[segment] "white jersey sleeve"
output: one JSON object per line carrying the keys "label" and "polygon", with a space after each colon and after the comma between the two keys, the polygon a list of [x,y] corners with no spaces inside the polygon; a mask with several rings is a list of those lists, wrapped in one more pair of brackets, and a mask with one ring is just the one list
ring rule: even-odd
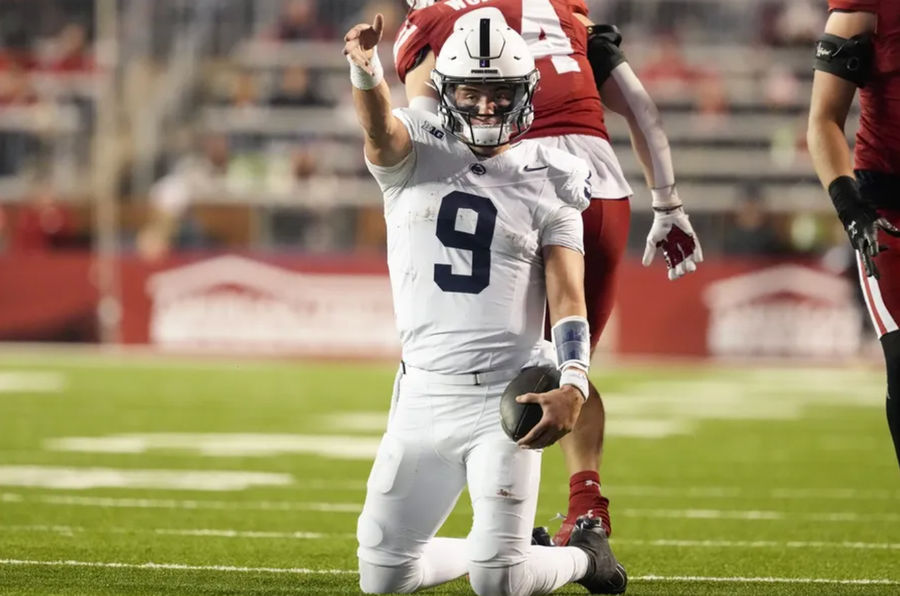
{"label": "white jersey sleeve", "polygon": [[563,205],[548,217],[541,231],[541,246],[555,245],[565,247],[584,255],[583,238],[583,224],[580,212],[568,205]]}
{"label": "white jersey sleeve", "polygon": [[384,194],[388,198],[407,183],[416,169],[418,157],[422,146],[435,144],[442,141],[445,134],[435,117],[431,114],[407,108],[398,108],[393,111],[393,115],[401,121],[409,133],[412,143],[412,151],[404,160],[393,166],[379,166],[372,163],[366,158],[366,166],[375,179]]}
{"label": "white jersey sleeve", "polygon": [[415,169],[416,161],[416,153],[414,147],[410,154],[397,164],[392,166],[382,166],[374,164],[366,157],[365,159],[367,168],[375,179],[383,193],[387,195],[392,191],[403,187],[410,177]]}

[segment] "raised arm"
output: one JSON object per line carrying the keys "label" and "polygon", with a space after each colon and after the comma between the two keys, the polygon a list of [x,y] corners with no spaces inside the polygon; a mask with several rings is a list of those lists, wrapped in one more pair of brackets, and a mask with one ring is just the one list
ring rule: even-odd
{"label": "raised arm", "polygon": [[394,166],[404,160],[412,151],[412,144],[408,131],[401,121],[392,114],[390,90],[384,79],[382,66],[378,57],[376,47],[382,36],[383,30],[383,15],[377,14],[372,25],[360,24],[353,27],[346,33],[344,52],[350,64],[353,99],[358,119],[365,133],[365,153],[368,160],[376,166]]}
{"label": "raised arm", "polygon": [[816,47],[816,56],[807,135],[809,149],[815,170],[823,186],[829,194],[852,245],[861,255],[867,276],[879,277],[874,258],[880,250],[877,235],[878,228],[893,234],[900,234],[896,228],[878,215],[874,208],[863,200],[854,175],[850,149],[843,130],[857,87],[865,84],[872,66],[872,53],[871,36],[877,24],[876,14],[866,12],[835,12],[831,13],[826,23],[825,32]]}

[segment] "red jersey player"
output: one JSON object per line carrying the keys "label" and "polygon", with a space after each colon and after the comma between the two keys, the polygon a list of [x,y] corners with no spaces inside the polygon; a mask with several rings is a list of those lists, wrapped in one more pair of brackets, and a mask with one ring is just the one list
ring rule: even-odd
{"label": "red jersey player", "polygon": [[[671,280],[695,270],[703,255],[676,191],[668,141],[660,125],[659,112],[619,50],[621,38],[614,27],[590,23],[584,0],[448,0],[436,3],[425,0],[410,0],[411,10],[394,46],[395,63],[413,107],[435,111],[441,99],[428,84],[435,55],[458,23],[498,12],[527,40],[542,78],[534,99],[535,121],[527,135],[586,159],[592,168],[593,202],[583,213],[585,252],[585,285],[592,344],[594,348],[612,310],[618,265],[624,252],[629,223],[631,190],[612,149],[604,122],[604,104],[626,118],[653,198],[654,222],[647,240],[643,263],[649,266],[658,247],[663,250]],[[576,518],[587,513],[600,518],[609,533],[608,501],[600,495],[598,470],[603,441],[604,409],[596,388],[591,385],[591,398],[583,409],[575,430],[561,441],[570,477],[570,496],[567,516],[553,542],[565,545]]]}
{"label": "red jersey player", "polygon": [[[808,144],[817,174],[830,195],[857,255],[861,284],[873,323],[880,338],[887,366],[887,417],[897,457],[900,463],[900,306],[900,179],[900,3],[895,0],[829,0],[830,13],[823,35],[817,43],[808,132]],[[861,121],[856,138],[855,164],[851,164],[850,151],[843,129],[857,86],[860,90]]]}

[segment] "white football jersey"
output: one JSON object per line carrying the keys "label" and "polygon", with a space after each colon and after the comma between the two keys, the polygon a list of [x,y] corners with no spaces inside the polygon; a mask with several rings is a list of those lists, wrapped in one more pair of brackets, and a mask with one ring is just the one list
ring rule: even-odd
{"label": "white football jersey", "polygon": [[588,164],[573,155],[532,141],[520,141],[498,156],[480,159],[463,143],[442,130],[436,115],[400,108],[393,112],[409,130],[414,150],[404,162],[392,167],[367,165],[384,193],[389,268],[403,360],[410,366],[445,374],[514,369],[523,366],[542,337],[546,297],[541,246],[562,245],[583,253],[581,214],[591,200]]}

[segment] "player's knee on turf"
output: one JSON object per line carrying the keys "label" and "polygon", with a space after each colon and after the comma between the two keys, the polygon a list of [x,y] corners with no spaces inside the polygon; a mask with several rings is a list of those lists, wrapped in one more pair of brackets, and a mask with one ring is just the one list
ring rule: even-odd
{"label": "player's knee on turf", "polygon": [[411,593],[419,588],[421,582],[419,570],[414,560],[398,566],[386,566],[373,564],[359,559],[359,585],[362,592],[368,594]]}
{"label": "player's knee on turf", "polygon": [[530,537],[527,541],[498,539],[498,535],[505,534],[500,528],[494,528],[494,532],[487,534],[474,532],[469,536],[470,558],[467,567],[471,587],[478,596],[529,596],[522,592],[527,554],[530,543]]}
{"label": "player's knee on turf", "polygon": [[522,582],[519,576],[525,563],[510,566],[488,567],[481,563],[473,561],[469,563],[468,570],[470,585],[477,596],[529,596],[521,592],[520,587]]}
{"label": "player's knee on turf", "polygon": [[392,541],[390,535],[386,535],[384,527],[374,516],[368,514],[364,511],[358,519],[357,532],[360,583],[360,589],[366,594],[411,593],[421,586],[421,575],[417,560],[409,556],[403,556],[390,547]]}

